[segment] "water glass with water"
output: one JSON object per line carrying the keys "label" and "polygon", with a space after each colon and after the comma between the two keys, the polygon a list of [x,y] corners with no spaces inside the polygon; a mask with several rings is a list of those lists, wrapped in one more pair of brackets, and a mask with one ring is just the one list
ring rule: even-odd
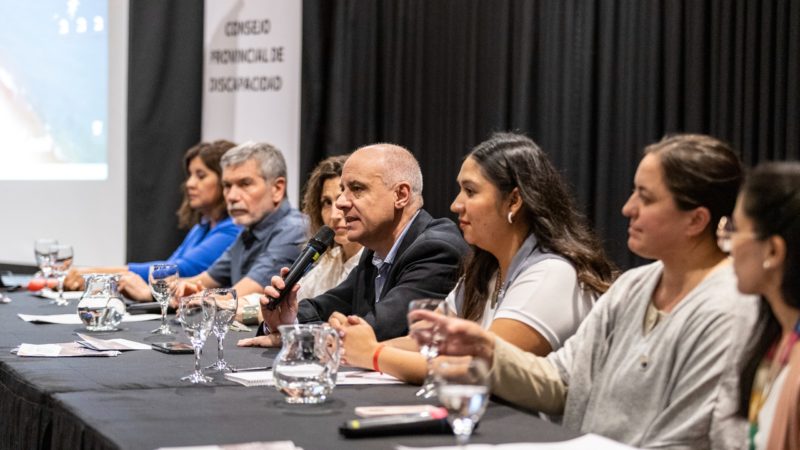
{"label": "water glass with water", "polygon": [[215,363],[205,368],[207,370],[212,370],[221,372],[233,370],[232,368],[224,359],[224,353],[223,346],[225,337],[230,325],[234,320],[238,307],[237,294],[235,288],[213,288],[204,291],[204,295],[213,301],[216,306],[216,313],[212,331],[217,338],[218,350],[218,358]]}
{"label": "water glass with water", "polygon": [[63,294],[64,288],[64,280],[72,264],[74,255],[72,246],[55,244],[50,247],[50,266],[52,274],[56,276],[58,283],[57,287],[58,291],[58,296],[55,302],[56,305],[63,306],[69,305],[69,302],[65,299]]}
{"label": "water glass with water", "polygon": [[36,263],[40,270],[45,281],[52,275],[51,270],[51,247],[58,244],[57,239],[47,238],[40,238],[35,241],[34,248]]}
{"label": "water glass with water", "polygon": [[149,268],[148,280],[152,295],[156,301],[160,304],[161,310],[161,324],[159,328],[151,331],[152,334],[169,335],[176,334],[168,325],[166,316],[170,298],[174,295],[176,290],[179,279],[179,273],[177,264],[153,264]]}
{"label": "water glass with water", "polygon": [[[417,397],[429,398],[436,395],[435,391],[436,387],[432,375],[432,361],[438,354],[438,345],[443,341],[445,337],[442,331],[429,322],[421,320],[413,320],[409,319],[409,335],[414,338],[419,346],[421,354],[426,358],[428,370],[426,378],[421,387],[416,393]],[[420,299],[409,302],[409,312],[419,309],[436,311],[449,316],[449,307],[447,302],[442,299]]]}
{"label": "water glass with water", "polygon": [[466,357],[450,358],[435,361],[433,365],[434,379],[437,385],[437,393],[439,401],[448,411],[448,420],[456,437],[457,444],[463,446],[467,444],[474,428],[486,410],[490,393],[488,375],[488,366],[484,360]]}
{"label": "water glass with water", "polygon": [[188,337],[194,350],[195,357],[194,372],[187,376],[181,378],[182,381],[189,381],[192,383],[206,383],[212,381],[211,377],[204,376],[200,368],[200,360],[202,349],[213,326],[216,310],[216,306],[213,300],[203,294],[195,294],[181,298],[178,313],[178,318],[184,331]]}

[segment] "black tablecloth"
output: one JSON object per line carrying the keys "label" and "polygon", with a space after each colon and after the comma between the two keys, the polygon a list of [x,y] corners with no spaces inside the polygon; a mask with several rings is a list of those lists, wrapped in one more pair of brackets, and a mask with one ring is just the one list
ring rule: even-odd
{"label": "black tablecloth", "polygon": [[[11,354],[10,350],[22,343],[38,344],[68,342],[76,339],[75,332],[84,332],[79,325],[39,325],[27,323],[17,317],[17,313],[50,314],[73,312],[76,307],[59,307],[25,293],[11,294],[13,302],[0,307],[0,448],[97,448],[153,449],[162,446],[217,444],[258,441],[291,440],[307,450],[345,448],[392,448],[394,444],[415,445],[450,445],[453,441],[451,436],[411,436],[350,440],[343,439],[336,430],[340,424],[353,416],[354,406],[418,403],[412,386],[338,386],[324,405],[288,405],[274,388],[239,386],[216,374],[212,384],[196,386],[178,380],[193,369],[193,355],[169,355],[149,350],[128,352],[114,358],[23,358]],[[474,442],[554,441],[576,437],[574,433],[502,404],[492,402],[474,438]],[[226,339],[226,360],[239,367],[270,365],[276,350],[234,347],[236,340],[250,334],[231,332]],[[175,339],[148,334],[159,322],[122,323],[123,331],[91,334],[104,339],[119,337],[147,343]],[[204,366],[216,359],[216,342],[210,338],[203,359]],[[177,339],[186,340],[180,331]]]}

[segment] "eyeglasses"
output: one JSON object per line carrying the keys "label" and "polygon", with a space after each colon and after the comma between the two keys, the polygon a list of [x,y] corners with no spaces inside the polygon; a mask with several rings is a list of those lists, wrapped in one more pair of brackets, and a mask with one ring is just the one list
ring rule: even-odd
{"label": "eyeglasses", "polygon": [[744,234],[748,236],[757,236],[753,231],[744,232],[737,229],[731,218],[724,216],[719,221],[716,232],[718,246],[724,253],[730,253],[732,249],[732,238],[734,234]]}

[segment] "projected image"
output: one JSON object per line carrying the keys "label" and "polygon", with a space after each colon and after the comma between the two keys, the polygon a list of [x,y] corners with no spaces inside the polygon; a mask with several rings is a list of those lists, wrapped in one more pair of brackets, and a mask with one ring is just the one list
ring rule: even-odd
{"label": "projected image", "polygon": [[16,0],[0,0],[0,10],[5,11],[0,17],[0,180],[101,180],[107,178],[107,113],[108,65],[107,0],[37,0],[29,3]]}

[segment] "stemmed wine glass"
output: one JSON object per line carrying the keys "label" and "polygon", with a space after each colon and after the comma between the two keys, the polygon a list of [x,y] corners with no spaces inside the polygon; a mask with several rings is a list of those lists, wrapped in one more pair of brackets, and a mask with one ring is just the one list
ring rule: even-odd
{"label": "stemmed wine glass", "polygon": [[181,298],[178,314],[178,318],[194,349],[195,358],[194,371],[192,374],[181,378],[182,381],[189,381],[192,383],[206,383],[212,381],[211,377],[204,376],[200,368],[200,358],[202,349],[214,323],[215,318],[216,308],[213,298],[209,297],[204,294],[196,294]]}
{"label": "stemmed wine glass", "polygon": [[447,418],[453,430],[458,445],[462,446],[466,445],[476,425],[486,410],[490,391],[489,387],[488,366],[484,360],[466,357],[434,361],[433,367],[434,379],[437,385],[438,399],[447,410],[448,414]]}
{"label": "stemmed wine glass", "polygon": [[46,285],[47,281],[52,275],[51,260],[51,247],[58,244],[57,239],[47,238],[40,238],[35,241],[34,249],[37,265],[40,269]]}
{"label": "stemmed wine glass", "polygon": [[216,304],[216,313],[212,330],[217,339],[218,349],[218,358],[215,363],[205,368],[207,370],[214,370],[219,372],[230,371],[232,368],[224,359],[223,347],[224,339],[231,323],[233,322],[238,306],[237,294],[235,288],[216,288],[212,289],[208,289],[203,293]]}
{"label": "stemmed wine glass", "polygon": [[[413,320],[409,319],[409,332],[412,338],[416,340],[420,348],[420,352],[426,359],[428,371],[426,378],[421,387],[416,393],[416,396],[426,398],[433,397],[436,393],[432,375],[432,360],[438,356],[438,345],[445,337],[440,330],[431,323],[423,320]],[[449,307],[447,302],[442,299],[420,299],[409,302],[409,312],[417,309],[434,310],[449,316]]]}
{"label": "stemmed wine glass", "polygon": [[69,302],[64,298],[63,291],[65,278],[72,264],[74,255],[72,246],[66,245],[52,245],[50,248],[50,268],[52,272],[56,277],[58,282],[57,286],[58,292],[58,296],[55,302],[56,305],[63,306],[69,305]]}
{"label": "stemmed wine glass", "polygon": [[170,298],[174,295],[179,279],[178,265],[174,264],[154,264],[149,267],[149,274],[148,279],[152,294],[156,301],[160,304],[161,310],[161,324],[159,328],[151,331],[152,334],[171,335],[176,333],[168,326],[166,315]]}

